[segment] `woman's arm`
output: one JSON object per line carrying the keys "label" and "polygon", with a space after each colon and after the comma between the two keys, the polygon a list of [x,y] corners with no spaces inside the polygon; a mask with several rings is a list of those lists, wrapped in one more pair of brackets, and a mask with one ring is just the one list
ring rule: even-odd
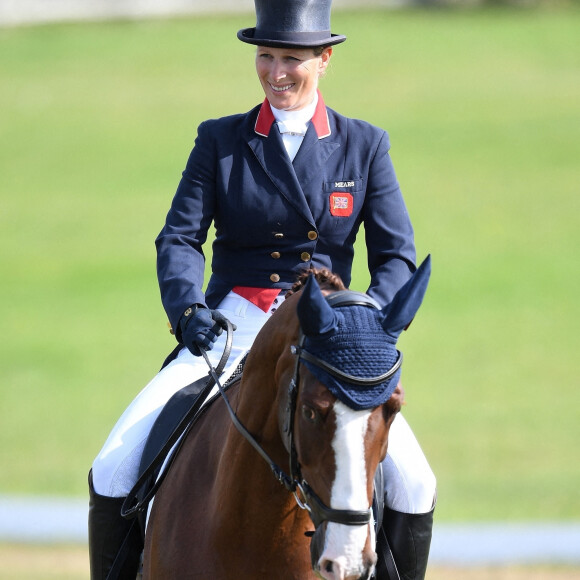
{"label": "woman's arm", "polygon": [[166,219],[165,225],[156,240],[157,254],[157,271],[162,301],[172,327],[177,330],[179,320],[186,309],[194,304],[206,305],[203,289],[205,258],[202,247],[206,240],[208,230],[212,222],[215,208],[215,149],[207,121],[199,126],[196,140]]}
{"label": "woman's arm", "polygon": [[363,217],[369,269],[371,276],[370,284],[367,293],[383,305],[389,303],[398,289],[407,281],[416,268],[415,263],[416,257],[413,230],[389,153],[390,146],[387,133],[384,131],[370,163],[365,203]]}

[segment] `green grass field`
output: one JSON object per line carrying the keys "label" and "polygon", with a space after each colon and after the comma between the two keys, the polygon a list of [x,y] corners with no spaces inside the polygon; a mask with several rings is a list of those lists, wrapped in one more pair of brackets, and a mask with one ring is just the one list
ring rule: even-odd
{"label": "green grass field", "polygon": [[[439,520],[536,519],[580,519],[580,397],[578,390],[580,155],[580,54],[578,50],[579,10],[503,10],[480,11],[335,12],[332,26],[349,40],[335,49],[331,70],[321,85],[327,104],[346,115],[363,118],[390,131],[392,154],[416,231],[418,255],[433,254],[433,277],[425,303],[401,345],[405,353],[406,414],[439,478]],[[235,31],[253,23],[253,15],[171,21],[66,25],[0,30],[0,466],[0,493],[85,495],[87,470],[118,415],[156,371],[173,344],[158,295],[153,241],[162,224],[201,120],[247,110],[263,99],[253,67],[253,49],[236,40]],[[364,290],[367,279],[363,245],[359,249],[354,288]]]}

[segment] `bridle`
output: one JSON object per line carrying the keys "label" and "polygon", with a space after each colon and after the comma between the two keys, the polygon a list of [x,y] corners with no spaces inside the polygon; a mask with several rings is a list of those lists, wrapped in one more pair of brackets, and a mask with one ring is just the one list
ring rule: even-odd
{"label": "bridle", "polygon": [[[202,348],[202,353],[210,369],[210,374],[218,387],[219,392],[225,402],[232,420],[237,429],[269,465],[275,477],[286,489],[294,494],[298,507],[307,510],[316,528],[326,521],[347,525],[356,526],[368,524],[372,516],[372,509],[360,510],[333,509],[325,504],[309,485],[302,475],[294,438],[294,423],[300,378],[299,371],[301,359],[318,366],[333,376],[359,386],[370,386],[379,384],[391,378],[399,369],[402,363],[402,353],[398,352],[397,360],[387,372],[379,376],[367,378],[356,377],[343,372],[303,349],[305,335],[300,331],[298,345],[291,345],[291,353],[296,356],[293,375],[288,388],[288,399],[285,411],[284,431],[287,436],[289,451],[289,475],[274,462],[240,421],[230,404],[226,394],[206,353]],[[329,295],[325,298],[332,307],[357,305],[379,309],[376,302],[365,294],[348,290],[344,290]],[[228,334],[231,333],[231,324],[228,322]]]}

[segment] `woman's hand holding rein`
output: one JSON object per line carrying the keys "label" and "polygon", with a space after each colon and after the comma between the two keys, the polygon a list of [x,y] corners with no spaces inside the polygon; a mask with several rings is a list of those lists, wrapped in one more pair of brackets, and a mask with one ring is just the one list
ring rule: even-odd
{"label": "woman's hand holding rein", "polygon": [[[211,350],[217,339],[227,327],[228,322],[225,316],[217,310],[212,310],[202,305],[196,304],[187,309],[184,313],[179,322],[179,326],[182,342],[190,351],[194,356],[201,356],[201,347],[205,350]],[[233,328],[235,331],[235,324]]]}

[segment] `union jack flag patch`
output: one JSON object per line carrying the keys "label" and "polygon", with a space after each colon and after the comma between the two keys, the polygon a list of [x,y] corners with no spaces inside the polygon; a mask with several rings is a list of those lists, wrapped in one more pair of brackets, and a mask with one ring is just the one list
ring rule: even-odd
{"label": "union jack flag patch", "polygon": [[351,215],[353,211],[353,198],[351,194],[346,192],[333,192],[330,196],[330,212],[332,216],[346,217]]}

